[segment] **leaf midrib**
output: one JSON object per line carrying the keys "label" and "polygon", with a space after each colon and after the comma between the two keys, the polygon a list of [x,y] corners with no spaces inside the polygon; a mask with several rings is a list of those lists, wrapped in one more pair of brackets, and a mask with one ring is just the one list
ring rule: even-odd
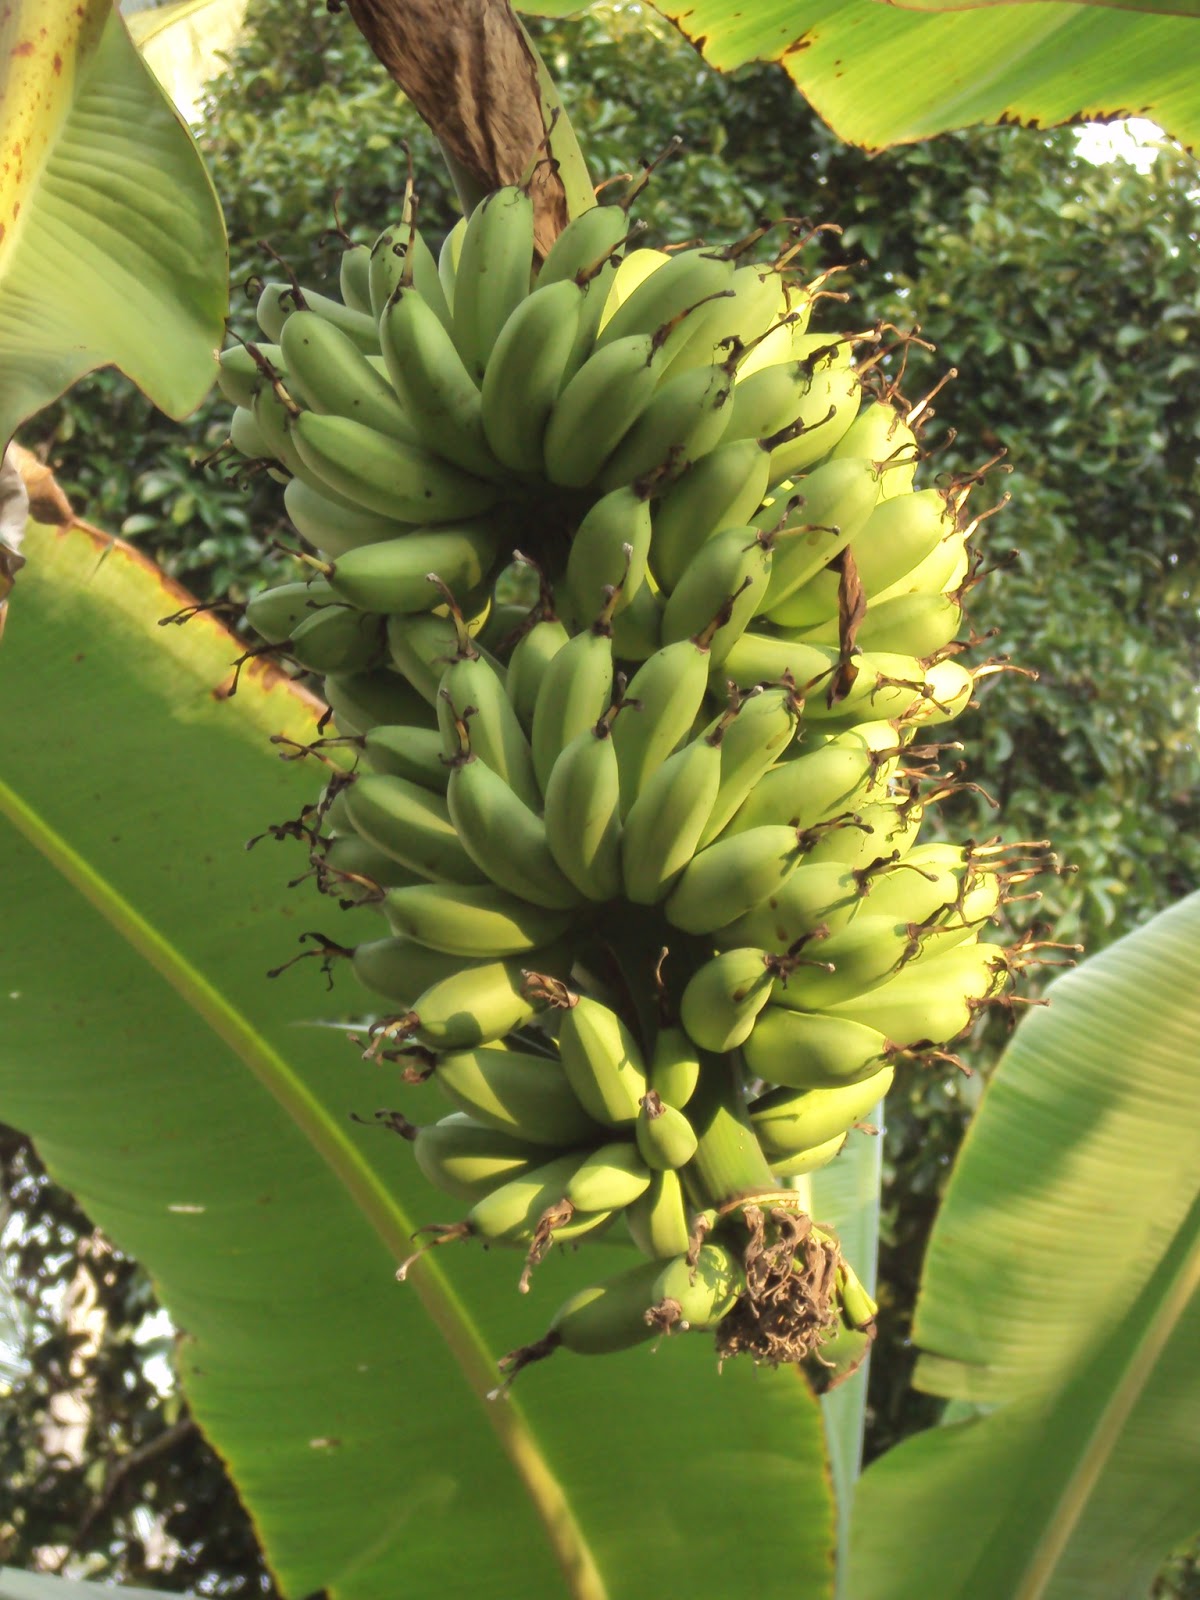
{"label": "leaf midrib", "polygon": [[[281,1056],[184,955],[7,784],[0,779],[0,811],[26,839],[176,993],[251,1072],[303,1134],[396,1261],[410,1254],[411,1222],[347,1136]],[[607,1590],[594,1557],[571,1508],[565,1490],[543,1454],[518,1401],[490,1402],[486,1397],[496,1384],[489,1350],[457,1293],[437,1264],[426,1258],[408,1279],[428,1316],[442,1335],[525,1488],[574,1600],[607,1600]]]}

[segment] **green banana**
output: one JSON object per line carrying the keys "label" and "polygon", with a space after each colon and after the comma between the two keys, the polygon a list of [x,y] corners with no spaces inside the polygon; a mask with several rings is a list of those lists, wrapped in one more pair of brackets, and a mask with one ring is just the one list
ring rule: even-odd
{"label": "green banana", "polygon": [[[274,453],[255,420],[252,409],[238,405],[230,420],[229,441],[243,458],[252,462],[275,460]],[[270,468],[270,476],[279,476],[274,468]]]}
{"label": "green banana", "polygon": [[363,986],[391,1004],[406,1008],[433,984],[458,976],[463,970],[462,959],[429,950],[413,941],[396,937],[362,942],[353,951],[352,964],[355,975]]}
{"label": "green banana", "polygon": [[544,1160],[545,1150],[532,1143],[501,1133],[459,1112],[418,1128],[412,1145],[417,1167],[431,1184],[453,1197],[471,1204],[511,1179],[529,1172]]}
{"label": "green banana", "polygon": [[[830,433],[831,424],[822,421],[832,402],[828,374],[844,363],[846,346],[834,336],[819,333],[785,336],[790,346],[786,359],[758,364],[745,360],[739,366],[729,438],[771,439],[798,424],[808,427],[814,435],[824,435],[816,458],[824,457],[837,442]],[[772,482],[781,476],[772,472]]]}
{"label": "green banana", "polygon": [[781,1180],[805,1175],[829,1165],[840,1153],[846,1144],[848,1133],[841,1133],[809,1149],[786,1156],[773,1159],[770,1164],[773,1176]]}
{"label": "green banana", "polygon": [[374,315],[370,295],[370,268],[371,250],[367,245],[351,244],[344,248],[339,263],[339,291],[344,304],[351,309],[366,315]]}
{"label": "green banana", "polygon": [[409,531],[412,525],[350,505],[321,493],[301,478],[293,477],[284,489],[284,506],[294,526],[305,540],[333,560],[357,546],[394,539]]}
{"label": "green banana", "polygon": [[588,1212],[621,1210],[644,1193],[650,1184],[652,1175],[635,1144],[627,1141],[604,1143],[584,1159],[572,1175],[564,1190],[564,1197],[577,1211]]}
{"label": "green banana", "polygon": [[540,616],[528,626],[512,648],[508,662],[505,682],[506,692],[526,733],[531,733],[537,694],[548,663],[567,642],[570,636],[562,622],[555,615]]}
{"label": "green banana", "polygon": [[497,1041],[531,1021],[542,1007],[535,986],[527,982],[527,972],[549,972],[569,964],[549,949],[523,957],[466,966],[460,965],[460,970],[428,986],[414,999],[406,1025],[418,1042],[438,1051],[461,1051]]}
{"label": "green banana", "polygon": [[627,1270],[599,1284],[588,1286],[569,1297],[555,1314],[546,1338],[526,1351],[514,1351],[501,1362],[514,1375],[521,1366],[560,1346],[580,1355],[598,1355],[618,1352],[658,1337],[660,1330],[646,1322],[646,1312],[653,1303],[654,1287],[661,1269],[661,1263],[652,1260]]}
{"label": "green banana", "polygon": [[698,1084],[701,1066],[695,1045],[682,1027],[674,1024],[669,1024],[659,1028],[649,1067],[648,1076],[649,1086],[665,1104],[681,1109],[689,1102]]}
{"label": "green banana", "polygon": [[295,626],[288,642],[288,654],[309,671],[317,673],[355,673],[381,663],[386,649],[386,638],[382,618],[343,605],[333,605],[312,613]]}
{"label": "green banana", "polygon": [[408,723],[419,726],[430,724],[428,709],[410,686],[394,672],[377,670],[355,674],[329,674],[325,678],[324,693],[340,733],[365,735],[379,725]]}
{"label": "green banana", "polygon": [[857,536],[875,510],[878,490],[877,467],[867,459],[853,458],[824,462],[795,485],[800,501],[787,526],[778,535],[770,579],[760,610],[773,622],[775,608],[787,600]]}
{"label": "green banana", "polygon": [[506,681],[480,650],[464,638],[459,654],[446,667],[438,690],[437,713],[443,740],[443,753],[448,763],[454,761],[460,752],[460,725],[467,723],[471,751],[499,776],[527,807],[540,809],[541,799],[529,743],[506,691]]}
{"label": "green banana", "polygon": [[[299,310],[307,310],[327,321],[348,337],[366,354],[379,354],[377,329],[373,317],[309,288],[302,289],[299,299],[291,286],[268,283],[263,287],[256,309],[256,316],[267,337],[275,342],[280,342],[284,323]],[[264,320],[265,313],[270,328]]]}
{"label": "green banana", "polygon": [[[444,1054],[437,1061],[433,1077],[439,1088],[460,1109],[479,1122],[532,1144],[566,1149],[594,1145],[604,1133],[582,1108],[557,1063],[551,1059],[495,1045]],[[590,1205],[576,1198],[577,1209],[588,1211],[607,1209],[624,1201]]]}
{"label": "green banana", "polygon": [[706,1242],[692,1259],[690,1255],[678,1256],[662,1269],[654,1285],[655,1306],[661,1311],[669,1307],[669,1331],[705,1331],[716,1327],[745,1289],[745,1273],[742,1265],[731,1252],[722,1245]]}
{"label": "green banana", "polygon": [[690,732],[701,707],[707,687],[710,657],[707,647],[690,638],[665,645],[644,661],[629,683],[625,697],[628,709],[614,723],[612,736],[619,767],[622,814],[626,816],[650,776]]}
{"label": "green banana", "polygon": [[763,1011],[741,1049],[747,1070],[767,1083],[802,1090],[832,1088],[870,1078],[887,1065],[894,1046],[879,1030],[831,1013],[798,1013],[771,1005]]}
{"label": "green banana", "polygon": [[681,476],[664,488],[654,514],[650,567],[661,586],[671,591],[684,575],[693,556],[710,536],[726,528],[745,525],[761,504],[767,490],[769,455],[754,438],[723,442],[687,467]]}
{"label": "green banana", "polygon": [[481,481],[424,450],[397,440],[350,418],[304,412],[292,420],[290,435],[301,463],[322,484],[360,506],[401,521],[424,523],[476,516],[494,506],[503,493],[498,485]]}
{"label": "green banana", "polygon": [[686,1165],[695,1154],[698,1147],[698,1137],[682,1111],[664,1102],[656,1092],[648,1089],[642,1101],[635,1129],[637,1147],[646,1166],[654,1170],[676,1170]]}
{"label": "green banana", "polygon": [[797,1011],[823,1009],[860,995],[888,981],[917,953],[916,936],[893,918],[862,913],[845,928],[811,945],[818,963],[800,967],[780,979],[771,1001]]}
{"label": "green banana", "polygon": [[365,734],[365,754],[374,772],[400,777],[443,795],[448,784],[449,770],[442,758],[442,739],[440,733],[433,729],[405,724],[375,726]]}
{"label": "green banana", "polygon": [[609,590],[619,586],[614,615],[628,605],[645,580],[652,525],[647,486],[627,485],[606,492],[589,507],[570,541],[566,567],[567,590],[578,616],[591,617],[604,606]]}
{"label": "green banana", "polygon": [[886,1035],[897,1047],[907,1049],[929,1043],[940,1045],[951,1042],[969,1029],[980,1007],[1005,988],[1010,970],[1002,948],[987,942],[969,942],[909,964],[887,983],[832,1008],[829,1015],[862,1023]]}
{"label": "green banana", "polygon": [[[262,366],[247,346],[236,343],[220,353],[217,385],[223,395],[235,407],[248,410],[252,407],[254,397],[265,380]],[[278,372],[283,373],[283,363],[279,345],[255,345],[256,355]]]}
{"label": "green banana", "polygon": [[[936,489],[899,494],[878,503],[851,545],[860,579],[868,595],[875,597],[885,592],[933,554],[954,531],[955,517],[944,493]],[[880,483],[887,484],[893,475],[885,472]]]}
{"label": "green banana", "polygon": [[669,364],[665,377],[669,379],[692,369],[722,362],[740,347],[748,347],[761,338],[788,313],[785,285],[781,275],[773,269],[753,264],[735,269],[726,293],[720,294],[690,314],[684,331],[686,335]]}
{"label": "green banana", "polygon": [[415,289],[401,287],[388,302],[380,319],[380,341],[390,380],[410,420],[420,446],[468,472],[487,480],[503,473],[484,434],[481,393],[459,354],[454,340],[432,308]]}
{"label": "green banana", "polygon": [[[801,699],[818,684],[824,686],[838,662],[838,650],[826,646],[801,643],[748,630],[734,641],[725,655],[722,665],[722,675],[740,689],[751,689],[760,685],[790,682]],[[810,717],[818,695],[811,691],[806,699],[805,712]]]}
{"label": "green banana", "polygon": [[726,367],[715,366],[691,369],[674,377],[662,376],[654,393],[601,469],[597,483],[602,490],[610,490],[652,474],[656,484],[667,477],[679,476],[691,462],[702,458],[719,445],[732,413],[732,379]]}
{"label": "green banana", "polygon": [[314,412],[352,418],[385,435],[413,446],[418,440],[417,429],[393,387],[373,366],[357,345],[337,327],[310,311],[298,311],[288,318],[281,335],[281,350],[286,367],[289,391]]}
{"label": "green banana", "polygon": [[626,663],[640,663],[649,659],[662,645],[661,622],[663,607],[662,599],[647,576],[646,581],[637,589],[628,605],[612,618],[612,645],[614,657]]}
{"label": "green banana", "polygon": [[[893,723],[872,720],[838,734],[820,748],[784,760],[764,774],[726,826],[730,835],[768,824],[785,824],[805,830],[874,796],[884,797],[900,751],[900,737]],[[736,730],[736,722],[727,737]]]}
{"label": "green banana", "polygon": [[615,898],[621,891],[621,828],[619,812],[619,773],[611,736],[611,713],[570,740],[555,760],[545,787],[544,818],[547,842],[555,861],[572,884],[590,900],[603,902]]}
{"label": "green banana", "polygon": [[455,298],[457,272],[469,219],[464,216],[457,221],[445,236],[437,260],[438,277],[443,291],[443,295],[452,318]]}
{"label": "green banana", "polygon": [[527,190],[511,185],[488,194],[473,210],[467,224],[456,268],[453,303],[454,337],[464,364],[474,380],[481,381],[493,349],[505,323],[529,293],[533,260],[534,238],[533,204]]}
{"label": "green banana", "polygon": [[465,852],[497,885],[535,905],[553,910],[577,907],[582,897],[578,889],[560,870],[550,850],[544,821],[514,793],[507,783],[484,762],[467,749],[452,766],[447,794],[450,815]]}
{"label": "green banana", "polygon": [[477,636],[488,614],[486,610],[462,623],[439,607],[438,613],[397,615],[388,620],[388,640],[392,666],[428,704],[436,709],[439,704],[439,691],[446,668],[460,653],[462,634],[466,634],[499,674],[504,670],[477,642]]}
{"label": "green banana", "polygon": [[246,603],[245,618],[268,643],[280,644],[287,640],[298,625],[321,610],[337,603],[334,592],[325,580],[315,576],[309,580],[281,584],[261,591]]}
{"label": "green banana", "polygon": [[662,900],[693,856],[719,789],[721,770],[720,742],[706,736],[688,743],[649,774],[628,811],[620,838],[620,871],[626,898],[634,904],[650,905]]}
{"label": "green banana", "polygon": [[255,314],[259,327],[269,341],[278,344],[283,325],[289,315],[297,308],[298,302],[292,285],[267,280],[260,291],[256,303]]}
{"label": "green banana", "polygon": [[482,519],[475,522],[443,526],[406,534],[394,540],[365,545],[348,551],[328,567],[327,578],[334,589],[361,609],[388,614],[429,611],[444,598],[429,577],[434,573],[456,596],[466,596],[488,573],[494,561],[498,539],[494,527]]}
{"label": "green banana", "polygon": [[563,644],[545,664],[538,686],[532,720],[531,743],[535,772],[544,794],[558,756],[577,735],[594,727],[602,719],[611,699],[613,684],[613,662],[609,623],[603,612],[597,622]]}
{"label": "green banana", "polygon": [[334,895],[347,904],[374,902],[385,888],[420,881],[416,875],[354,833],[332,838],[322,849],[317,870],[318,885],[323,891]]}
{"label": "green banana", "polygon": [[542,263],[537,280],[539,287],[575,279],[611,257],[625,237],[628,230],[627,215],[621,207],[614,205],[597,205],[577,214],[558,235]]}
{"label": "green banana", "polygon": [[360,835],[398,861],[431,879],[464,885],[486,884],[488,875],[463,848],[445,798],[421,786],[391,775],[368,774],[359,777],[346,798],[351,823]]}
{"label": "green banana", "polygon": [[864,898],[864,888],[853,870],[840,861],[803,861],[775,894],[760,902],[714,935],[714,942],[724,948],[755,946],[778,953],[786,952],[800,940],[811,938],[822,925],[832,934],[854,919]]}
{"label": "green banana", "polygon": [[873,1109],[887,1095],[895,1070],[889,1066],[858,1082],[827,1089],[794,1090],[785,1088],[770,1091],[750,1106],[750,1119],[764,1152],[771,1161],[810,1150],[846,1132]]}
{"label": "green banana", "polygon": [[544,909],[487,884],[466,886],[427,883],[393,890],[384,900],[384,910],[393,932],[412,938],[432,949],[474,958],[493,958],[519,954],[548,943],[566,931],[570,914]]}
{"label": "green banana", "polygon": [[735,1049],[749,1037],[761,1012],[771,997],[777,973],[765,949],[745,946],[728,949],[707,961],[695,971],[684,988],[680,1003],[680,1019],[689,1036],[703,1050],[722,1053]]}
{"label": "green banana", "polygon": [[532,1238],[544,1213],[561,1199],[563,1189],[580,1160],[579,1153],[573,1152],[558,1157],[513,1178],[477,1201],[468,1212],[461,1230],[452,1230],[450,1237],[476,1237],[490,1242],[525,1243]]}
{"label": "green banana", "polygon": [[729,838],[719,838],[693,857],[664,904],[666,919],[675,926],[692,933],[708,933],[727,925],[762,900],[778,892],[798,864],[804,847],[795,829],[779,826],[762,826]]}
{"label": "green banana", "polygon": [[640,336],[658,338],[667,360],[674,359],[688,343],[694,330],[688,324],[701,302],[730,290],[735,271],[734,260],[703,249],[676,251],[633,289],[603,325],[595,341],[598,352],[626,338]]}
{"label": "green banana", "polygon": [[662,637],[666,645],[699,635],[720,612],[725,618],[713,632],[709,644],[710,670],[719,669],[730,649],[751,621],[767,593],[772,576],[774,551],[771,539],[756,528],[747,526],[726,529],[710,538],[697,551],[667,601],[662,620]]}
{"label": "green banana", "polygon": [[644,1061],[636,1040],[621,1018],[606,1005],[585,995],[572,995],[560,1018],[559,1049],[563,1070],[582,1106],[597,1121],[611,1127],[631,1127],[637,1121],[641,1100],[647,1091]]}
{"label": "green banana", "polygon": [[932,656],[953,640],[963,621],[962,607],[954,600],[942,594],[911,594],[897,597],[869,606],[857,636],[858,643],[866,650],[910,654],[922,660]]}
{"label": "green banana", "polygon": [[427,243],[419,231],[408,222],[403,221],[379,235],[371,252],[370,275],[371,311],[378,324],[391,297],[400,286],[412,286],[435,312],[445,328],[451,329],[452,319],[436,261]]}
{"label": "green banana", "polygon": [[647,1191],[626,1208],[623,1214],[630,1234],[637,1248],[647,1257],[659,1261],[688,1254],[691,1245],[690,1230],[683,1189],[678,1172],[673,1169],[660,1169],[655,1172]]}
{"label": "green banana", "polygon": [[512,471],[532,476],[542,473],[544,433],[559,395],[568,378],[568,367],[576,342],[586,293],[571,279],[545,282],[545,267],[538,285],[515,309],[499,333],[484,372],[481,393],[482,426],[492,455]]}
{"label": "green banana", "polygon": [[902,414],[889,400],[874,400],[864,405],[850,427],[830,453],[833,458],[848,456],[866,457],[888,466],[881,478],[880,503],[896,497],[904,497],[911,491],[920,452],[915,435]]}
{"label": "green banana", "polygon": [[662,365],[651,336],[638,334],[606,345],[592,353],[561,391],[552,409],[544,436],[543,469],[550,483],[579,489],[595,482],[603,465],[653,397]]}
{"label": "green banana", "polygon": [[755,689],[737,700],[735,716],[722,715],[707,731],[710,737],[720,728],[721,769],[718,790],[710,815],[696,846],[702,849],[724,830],[778,758],[784,755],[795,736],[801,712],[794,694],[787,688]]}

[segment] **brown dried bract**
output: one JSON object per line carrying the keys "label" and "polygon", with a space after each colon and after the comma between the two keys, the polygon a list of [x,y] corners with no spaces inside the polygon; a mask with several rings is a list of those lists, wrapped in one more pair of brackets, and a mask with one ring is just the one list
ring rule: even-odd
{"label": "brown dried bract", "polygon": [[815,1351],[837,1323],[838,1311],[835,1293],[840,1255],[835,1241],[814,1231],[809,1215],[775,1207],[768,1214],[757,1205],[746,1205],[742,1213],[750,1235],[743,1256],[747,1288],[717,1330],[717,1347],[721,1359],[748,1352],[757,1363],[773,1366],[801,1361]]}

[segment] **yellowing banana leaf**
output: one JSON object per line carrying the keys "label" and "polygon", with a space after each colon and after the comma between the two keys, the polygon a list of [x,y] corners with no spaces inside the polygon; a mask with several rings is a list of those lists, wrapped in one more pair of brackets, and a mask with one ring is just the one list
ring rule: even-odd
{"label": "yellowing banana leaf", "polygon": [[204,85],[224,69],[224,57],[237,41],[244,22],[247,0],[173,0],[166,5],[152,6],[126,15],[127,27],[144,60],[182,115],[192,120]]}
{"label": "yellowing banana leaf", "polygon": [[97,366],[116,364],[164,411],[179,418],[198,405],[213,380],[215,351],[222,339],[227,273],[224,229],[216,196],[190,135],[144,65],[109,0],[10,0],[0,12],[0,242],[0,445],[19,424]]}
{"label": "yellowing banana leaf", "polygon": [[[311,927],[349,944],[382,928],[371,911],[342,913],[307,886],[285,887],[306,865],[302,846],[245,839],[298,813],[322,782],[310,763],[282,762],[268,735],[311,741],[319,707],[261,663],[228,698],[235,642],[210,616],[159,628],[187,599],[135,552],[85,533],[30,528],[0,660],[6,741],[0,781],[0,927],[4,932],[0,1118],[31,1132],[48,1167],[120,1246],[145,1263],[182,1334],[176,1360],[196,1416],[239,1484],[284,1593],[361,1600],[427,1596],[648,1600],[675,1593],[729,1600],[730,1593],[829,1595],[834,1535],[817,1406],[796,1376],[731,1363],[718,1375],[711,1343],[696,1335],[600,1360],[562,1354],[524,1373],[508,1401],[488,1402],[499,1354],[541,1333],[564,1295],[627,1264],[628,1246],[596,1244],[543,1262],[526,1297],[515,1290],[521,1257],[464,1245],[440,1250],[398,1285],[393,1270],[419,1224],[454,1218],[459,1208],[426,1186],[401,1140],[349,1117],[398,1104],[417,1122],[446,1110],[433,1089],[405,1089],[392,1070],[367,1063],[327,1021],[362,1015],[369,1002],[340,972],[330,995],[312,961],[267,979]],[[767,1537],[746,1538],[762,1521],[765,1483],[773,1500]]]}
{"label": "yellowing banana leaf", "polygon": [[924,1351],[916,1381],[931,1392],[982,1408],[973,1419],[936,1428],[901,1444],[871,1466],[858,1484],[849,1590],[857,1600],[1082,1600],[1146,1594],[1164,1557],[1200,1526],[1200,1122],[1200,892],[1110,948],[1053,987],[1051,1008],[1029,1015],[998,1069],[957,1163],[931,1241],[913,1336]]}
{"label": "yellowing banana leaf", "polygon": [[845,140],[869,149],[910,142],[971,124],[1001,122],[1043,127],[1073,120],[1149,117],[1189,148],[1200,142],[1200,75],[1196,70],[1197,35],[1187,16],[1145,16],[1088,4],[1039,2],[925,15],[873,0],[658,0],[655,7],[679,26],[712,66],[727,72],[751,60],[779,61],[820,116]]}

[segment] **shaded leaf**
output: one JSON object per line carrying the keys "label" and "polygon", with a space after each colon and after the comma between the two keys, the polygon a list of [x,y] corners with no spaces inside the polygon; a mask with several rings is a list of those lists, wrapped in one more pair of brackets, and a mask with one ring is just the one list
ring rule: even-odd
{"label": "shaded leaf", "polygon": [[[545,1261],[527,1298],[515,1293],[520,1258],[463,1246],[421,1264],[402,1289],[392,1276],[417,1224],[452,1217],[458,1208],[427,1188],[399,1141],[347,1118],[397,1100],[419,1121],[445,1110],[433,1089],[409,1090],[360,1059],[324,1021],[362,1014],[370,1001],[341,977],[328,996],[310,962],[269,983],[263,972],[294,952],[300,931],[317,925],[347,943],[380,931],[371,912],[341,913],[284,884],[304,863],[268,841],[246,854],[245,837],[300,810],[320,780],[269,750],[266,734],[311,740],[319,706],[261,663],[227,699],[234,641],[206,614],[180,628],[155,626],[186,599],[134,550],[84,533],[31,528],[0,664],[8,740],[22,753],[0,786],[3,925],[8,932],[0,1055],[0,1117],[32,1133],[47,1167],[113,1239],[148,1268],[180,1334],[176,1360],[195,1416],[230,1468],[283,1588],[299,1596],[328,1587],[342,1600],[390,1600],[397,1593],[494,1596],[497,1573],[519,1573],[524,1596],[574,1596],[637,1600],[675,1591],[726,1600],[732,1567],[764,1595],[782,1566],[815,1597],[830,1592],[832,1525],[817,1406],[796,1377],[731,1363],[718,1378],[711,1342],[698,1336],[591,1362],[565,1354],[526,1374],[509,1402],[487,1403],[498,1354],[541,1332],[566,1293],[627,1264],[629,1247],[610,1244]],[[766,1472],[791,1513],[767,1541],[745,1547]]]}
{"label": "shaded leaf", "polygon": [[133,47],[119,16],[104,0],[80,8],[66,0],[13,0],[0,23],[0,143],[17,158],[5,161],[0,182],[0,441],[85,373],[105,364],[117,364],[167,413],[180,418],[197,405],[213,382],[214,352],[222,338],[227,267],[220,208],[194,144]]}
{"label": "shaded leaf", "polygon": [[660,0],[657,8],[680,27],[714,67],[727,72],[751,60],[779,61],[820,116],[844,139],[873,150],[977,123],[1010,122],[1042,127],[1065,121],[1147,116],[1189,147],[1200,140],[1200,89],[1194,67],[1195,38],[1187,17],[1148,17],[1090,5],[1043,3],[923,16],[876,0],[771,0],[751,7],[742,0]]}
{"label": "shaded leaf", "polygon": [[[893,1449],[863,1475],[856,1510],[851,1592],[864,1600],[906,1600],[919,1594],[991,1600],[1078,1600],[1145,1593],[1164,1555],[1196,1530],[1200,1497],[1200,1204],[1194,1151],[1200,1146],[1200,1079],[1196,1043],[1200,1022],[1200,894],[1195,894],[1054,985],[1052,1009],[1031,1015],[1005,1054],[964,1144],[933,1233],[914,1334],[924,1350],[917,1383],[932,1392],[988,1408],[979,1418],[931,1430]],[[894,1556],[901,1537],[907,1554],[901,1571]]]}

